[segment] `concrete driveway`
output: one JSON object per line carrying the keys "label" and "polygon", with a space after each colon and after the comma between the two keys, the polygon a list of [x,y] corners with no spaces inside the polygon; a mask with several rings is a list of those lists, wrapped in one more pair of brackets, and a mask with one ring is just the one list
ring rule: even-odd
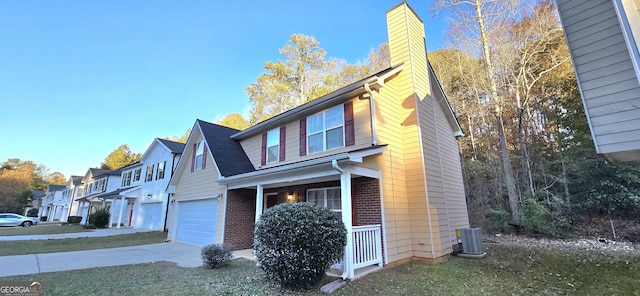
{"label": "concrete driveway", "polygon": [[161,261],[173,262],[183,267],[196,267],[202,265],[201,254],[201,248],[177,243],[161,243],[155,244],[127,247],[102,249],[67,252],[9,256],[0,256],[0,277],[41,273],[90,268],[122,265],[146,263]]}
{"label": "concrete driveway", "polygon": [[[136,233],[141,232],[162,231],[155,229],[144,229],[122,228],[107,228],[105,229],[97,229],[93,231],[84,232],[66,233],[56,234],[34,235],[0,236],[0,241],[32,240],[64,239],[69,238],[92,237],[97,237],[119,235]],[[46,227],[65,227],[63,226],[43,226]],[[33,226],[36,227],[44,227],[42,226]]]}

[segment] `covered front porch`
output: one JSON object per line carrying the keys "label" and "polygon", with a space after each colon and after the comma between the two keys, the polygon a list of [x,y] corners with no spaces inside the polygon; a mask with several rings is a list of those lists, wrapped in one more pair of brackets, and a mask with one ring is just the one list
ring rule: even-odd
{"label": "covered front porch", "polygon": [[347,231],[347,241],[344,258],[339,264],[335,264],[329,272],[345,279],[354,279],[382,268],[384,260],[383,216],[380,191],[379,170],[365,167],[352,159],[334,159],[303,166],[291,167],[284,166],[279,170],[268,171],[238,180],[225,180],[228,187],[224,241],[234,244],[238,249],[244,249],[241,254],[247,255],[246,249],[251,249],[253,242],[253,227],[265,210],[280,203],[291,202],[309,202],[326,207],[340,214]]}
{"label": "covered front porch", "polygon": [[132,227],[134,213],[133,212],[134,205],[140,194],[140,189],[137,187],[133,187],[129,188],[122,188],[109,192],[98,195],[97,198],[104,201],[109,210],[110,214],[109,228]]}

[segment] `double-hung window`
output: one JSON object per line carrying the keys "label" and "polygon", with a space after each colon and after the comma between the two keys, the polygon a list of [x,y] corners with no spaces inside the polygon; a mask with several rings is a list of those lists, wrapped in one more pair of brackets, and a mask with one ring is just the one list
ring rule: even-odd
{"label": "double-hung window", "polygon": [[147,166],[145,182],[152,181],[153,179],[153,175],[154,165],[150,165],[148,166]]}
{"label": "double-hung window", "polygon": [[270,163],[279,161],[280,157],[280,128],[276,128],[271,130],[267,132],[267,156],[266,163]]}
{"label": "double-hung window", "polygon": [[204,141],[201,141],[196,144],[196,146],[194,160],[194,170],[198,170],[203,169],[204,149],[204,145],[205,145]]}
{"label": "double-hung window", "polygon": [[156,180],[164,179],[165,171],[165,169],[166,161],[158,163],[156,175]]}
{"label": "double-hung window", "polygon": [[133,181],[136,182],[140,181],[141,175],[141,168],[139,168],[135,170],[134,173]]}
{"label": "double-hung window", "polygon": [[307,190],[307,202],[309,202],[329,209],[336,212],[341,212],[341,191],[340,187],[331,187],[329,188],[323,188],[311,189]]}
{"label": "double-hung window", "polygon": [[122,187],[130,186],[131,182],[131,179],[132,173],[130,170],[122,175]]}
{"label": "double-hung window", "polygon": [[318,152],[344,146],[344,113],[343,104],[330,109],[307,117],[307,149],[308,153]]}

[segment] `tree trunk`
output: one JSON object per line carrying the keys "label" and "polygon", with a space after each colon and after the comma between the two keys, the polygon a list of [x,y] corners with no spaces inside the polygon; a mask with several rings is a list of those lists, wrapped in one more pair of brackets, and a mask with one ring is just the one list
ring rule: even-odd
{"label": "tree trunk", "polygon": [[483,51],[485,62],[487,69],[487,75],[490,83],[492,100],[494,101],[499,141],[498,149],[503,166],[503,171],[508,194],[509,206],[511,210],[511,222],[516,225],[520,225],[520,204],[519,197],[517,193],[515,179],[508,149],[506,143],[506,137],[503,124],[502,105],[502,101],[497,92],[497,85],[489,48],[489,43],[484,24],[484,17],[482,12],[480,0],[474,0],[474,5],[476,13],[476,19],[478,23],[483,47]]}

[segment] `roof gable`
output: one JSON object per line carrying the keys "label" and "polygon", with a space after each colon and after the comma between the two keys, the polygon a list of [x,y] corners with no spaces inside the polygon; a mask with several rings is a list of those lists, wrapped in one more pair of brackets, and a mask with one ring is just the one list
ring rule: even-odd
{"label": "roof gable", "polygon": [[162,144],[173,153],[180,154],[183,152],[185,145],[184,143],[175,142],[169,140],[156,138],[158,142]]}
{"label": "roof gable", "polygon": [[231,139],[231,136],[240,131],[235,129],[203,121],[198,119],[195,123],[199,126],[206,143],[209,151],[213,159],[216,164],[221,175],[225,177],[244,173],[256,170],[255,169],[238,141]]}

